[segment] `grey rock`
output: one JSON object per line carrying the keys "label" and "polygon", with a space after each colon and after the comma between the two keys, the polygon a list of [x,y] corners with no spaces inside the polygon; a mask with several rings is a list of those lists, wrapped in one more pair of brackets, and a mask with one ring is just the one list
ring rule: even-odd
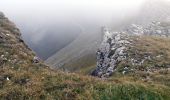
{"label": "grey rock", "polygon": [[[126,54],[125,52],[127,44],[130,44],[130,42],[126,40],[126,36],[128,35],[124,35],[127,33],[113,32],[108,31],[110,30],[104,29],[105,30],[104,33],[103,42],[102,42],[100,47],[98,51],[96,52],[97,58],[97,69],[94,70],[93,73],[95,76],[97,72],[97,76],[100,77],[108,77],[112,75],[112,73],[114,73],[115,68],[118,62],[123,60],[126,59]],[[112,42],[110,43],[108,43],[108,40]]]}

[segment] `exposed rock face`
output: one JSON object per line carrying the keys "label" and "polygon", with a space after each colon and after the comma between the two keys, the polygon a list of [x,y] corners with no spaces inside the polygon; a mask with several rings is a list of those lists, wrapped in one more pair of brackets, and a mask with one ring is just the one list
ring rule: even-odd
{"label": "exposed rock face", "polygon": [[[93,76],[104,77],[108,77],[112,75],[115,70],[116,72],[117,67],[120,63],[125,62],[126,62],[125,65],[122,70],[122,74],[126,74],[129,70],[134,71],[134,69],[133,68],[137,68],[136,66],[138,66],[139,69],[135,69],[137,70],[141,69],[145,62],[152,60],[157,57],[162,57],[162,55],[158,55],[155,57],[154,58],[153,52],[148,51],[144,52],[140,52],[142,48],[137,47],[136,42],[137,41],[142,41],[141,43],[143,42],[140,37],[143,36],[154,36],[169,37],[170,33],[169,34],[170,28],[170,24],[167,20],[163,22],[153,22],[147,26],[144,27],[140,25],[136,25],[134,24],[124,31],[120,32],[110,32],[107,28],[103,28],[103,30],[104,36],[103,41],[100,46],[96,53],[97,57],[97,67],[92,73]],[[128,67],[130,64],[132,68],[130,70]]]}
{"label": "exposed rock face", "polygon": [[104,28],[103,31],[104,29],[103,33],[104,31],[104,36],[103,41],[100,47],[97,52],[97,68],[92,74],[92,75],[102,77],[107,77],[111,75],[114,71],[115,68],[117,64],[118,63],[123,60],[126,59],[127,55],[126,51],[127,47],[127,45],[130,45],[130,41],[129,43],[127,34],[115,32],[110,32],[108,29]]}

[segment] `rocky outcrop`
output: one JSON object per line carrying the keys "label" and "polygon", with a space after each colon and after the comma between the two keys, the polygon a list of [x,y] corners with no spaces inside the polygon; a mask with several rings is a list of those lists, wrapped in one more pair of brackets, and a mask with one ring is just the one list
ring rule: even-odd
{"label": "rocky outcrop", "polygon": [[[93,76],[104,77],[108,77],[112,75],[117,69],[117,68],[122,62],[126,62],[121,70],[122,74],[124,74],[128,72],[130,69],[130,71],[134,71],[134,69],[139,70],[149,70],[141,67],[148,64],[147,61],[153,61],[158,57],[163,56],[162,54],[155,56],[157,55],[153,55],[154,52],[160,52],[158,51],[152,51],[150,50],[142,51],[143,47],[141,46],[140,48],[140,45],[144,44],[144,45],[147,45],[147,43],[145,44],[145,42],[144,40],[140,37],[145,36],[169,37],[170,33],[170,22],[167,20],[163,22],[153,22],[147,26],[144,27],[144,26],[132,24],[130,27],[125,30],[121,32],[112,32],[108,30],[108,29],[104,27],[103,30],[104,35],[103,37],[103,41],[100,46],[96,53],[97,57],[97,67],[92,73]],[[131,66],[130,68],[126,67],[130,65]],[[140,42],[141,44],[137,44],[137,42]],[[153,65],[151,66],[155,66],[157,65]]]}
{"label": "rocky outcrop", "polygon": [[103,42],[102,42],[100,47],[97,52],[97,66],[96,70],[92,72],[92,75],[102,77],[107,77],[111,75],[114,71],[116,67],[117,64],[121,61],[127,58],[127,55],[126,50],[128,45],[130,45],[130,41],[128,39],[128,35],[124,33],[118,32],[111,32],[106,28],[103,29],[104,35]]}
{"label": "rocky outcrop", "polygon": [[167,18],[167,19],[161,22],[157,21],[155,21],[146,26],[139,25],[133,24],[125,30],[126,33],[138,35],[152,35],[156,36],[169,37],[170,33],[170,18]]}

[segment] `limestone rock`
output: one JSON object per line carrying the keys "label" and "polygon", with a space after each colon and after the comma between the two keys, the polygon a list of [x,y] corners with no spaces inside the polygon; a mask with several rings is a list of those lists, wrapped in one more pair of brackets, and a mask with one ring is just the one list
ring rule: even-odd
{"label": "limestone rock", "polygon": [[116,65],[116,64],[125,59],[126,59],[126,48],[127,44],[131,44],[130,43],[126,38],[126,35],[124,33],[114,32],[110,32],[106,27],[103,32],[104,33],[103,42],[102,41],[101,45],[96,54],[97,54],[97,67],[92,73],[93,76],[103,77],[107,77],[111,76],[115,69]]}

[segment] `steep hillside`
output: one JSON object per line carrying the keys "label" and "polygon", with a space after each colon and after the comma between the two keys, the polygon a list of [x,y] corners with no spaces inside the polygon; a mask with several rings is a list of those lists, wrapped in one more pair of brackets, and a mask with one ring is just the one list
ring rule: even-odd
{"label": "steep hillside", "polygon": [[[62,49],[51,57],[48,58],[50,59],[47,59],[46,63],[52,66],[54,67],[52,68],[67,70],[65,71],[77,72],[90,73],[91,69],[93,69],[95,64],[96,64],[96,60],[95,55],[98,47],[101,42],[101,39],[102,35],[98,33],[100,32],[95,32],[95,34],[91,33],[82,34],[82,35],[77,38],[74,42],[70,43],[70,45]],[[128,21],[126,21],[119,26],[119,24],[116,28],[114,27],[113,26],[114,31],[116,29],[121,30],[128,29],[131,24],[138,24],[144,26],[154,21],[161,21],[170,16],[170,4],[168,3],[164,0],[147,0],[146,3],[143,4],[143,6],[138,14],[139,15],[137,15],[131,19],[128,19]],[[95,45],[95,42],[98,41],[98,45]],[[62,56],[65,55],[67,56]],[[90,59],[90,63],[89,61]]]}
{"label": "steep hillside", "polygon": [[[138,76],[134,75],[135,76],[129,75],[124,75],[118,74],[111,78],[103,80],[95,78],[88,76],[84,76],[72,73],[66,73],[59,71],[54,71],[49,69],[44,63],[40,61],[36,58],[34,53],[27,47],[23,41],[20,36],[21,35],[19,31],[14,24],[9,21],[1,12],[0,14],[0,99],[3,100],[57,100],[100,100],[108,100],[112,99],[121,100],[119,99],[126,100],[135,100],[140,99],[149,100],[147,99],[154,100],[167,100],[170,98],[169,93],[170,95],[170,87],[169,78],[170,74],[169,70],[164,73],[164,71],[159,73],[151,74],[153,80],[147,81],[143,81],[141,78],[145,76],[145,73],[138,74]],[[156,41],[160,40],[161,41],[170,41],[168,40],[160,39],[156,39]]]}

